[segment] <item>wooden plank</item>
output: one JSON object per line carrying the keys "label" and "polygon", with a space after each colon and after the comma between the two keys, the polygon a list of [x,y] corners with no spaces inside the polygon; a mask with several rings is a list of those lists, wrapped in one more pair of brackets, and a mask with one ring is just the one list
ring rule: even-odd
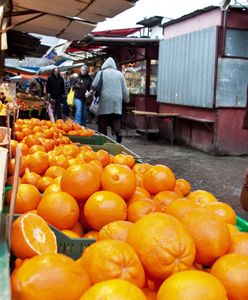
{"label": "wooden plank", "polygon": [[178,115],[177,118],[183,119],[190,120],[203,123],[213,123],[216,121],[212,120],[206,119],[189,116],[183,115]]}

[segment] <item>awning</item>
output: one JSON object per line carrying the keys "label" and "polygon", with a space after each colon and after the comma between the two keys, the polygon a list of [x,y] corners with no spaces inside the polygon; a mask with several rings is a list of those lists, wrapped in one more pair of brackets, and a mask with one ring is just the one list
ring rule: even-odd
{"label": "awning", "polygon": [[8,12],[4,15],[10,17],[11,21],[11,27],[13,26],[16,30],[54,36],[70,40],[75,40],[82,39],[85,35],[89,33],[96,27],[97,23],[103,21],[107,18],[111,18],[132,7],[137,0],[56,0],[13,0],[12,2],[13,6],[11,11]]}

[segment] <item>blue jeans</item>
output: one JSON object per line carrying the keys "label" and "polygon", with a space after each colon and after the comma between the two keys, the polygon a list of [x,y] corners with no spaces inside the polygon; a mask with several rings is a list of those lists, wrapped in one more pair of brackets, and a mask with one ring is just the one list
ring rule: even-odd
{"label": "blue jeans", "polygon": [[76,110],[75,115],[75,122],[80,125],[86,126],[86,108],[85,101],[75,98],[74,101],[75,106]]}

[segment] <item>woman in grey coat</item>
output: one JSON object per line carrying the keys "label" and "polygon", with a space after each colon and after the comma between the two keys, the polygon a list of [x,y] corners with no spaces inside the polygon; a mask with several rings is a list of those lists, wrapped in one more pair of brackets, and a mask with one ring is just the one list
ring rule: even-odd
{"label": "woman in grey coat", "polygon": [[129,97],[127,88],[124,76],[121,72],[117,70],[116,64],[113,58],[109,57],[102,66],[102,71],[98,72],[92,84],[93,89],[97,87],[99,83],[102,74],[102,87],[100,93],[99,99],[98,122],[98,131],[106,135],[107,135],[107,129],[108,125],[111,126],[116,136],[117,142],[121,143],[122,139],[121,132],[121,124],[122,106],[123,102],[128,103],[129,101]]}

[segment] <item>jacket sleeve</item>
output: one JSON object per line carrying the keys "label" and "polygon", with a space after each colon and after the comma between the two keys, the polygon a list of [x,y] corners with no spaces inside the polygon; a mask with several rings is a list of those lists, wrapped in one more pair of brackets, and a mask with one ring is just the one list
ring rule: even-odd
{"label": "jacket sleeve", "polygon": [[122,76],[122,89],[123,99],[124,103],[128,103],[130,102],[128,89],[127,88],[126,82],[124,76]]}
{"label": "jacket sleeve", "polygon": [[92,83],[92,88],[95,89],[96,89],[96,88],[98,85],[100,78],[101,71],[99,71],[96,75]]}
{"label": "jacket sleeve", "polygon": [[65,79],[61,78],[62,79],[61,84],[61,89],[62,95],[65,95],[65,85],[64,80]]}
{"label": "jacket sleeve", "polygon": [[91,77],[89,77],[89,80],[87,88],[88,91],[92,90],[92,82],[93,82]]}

